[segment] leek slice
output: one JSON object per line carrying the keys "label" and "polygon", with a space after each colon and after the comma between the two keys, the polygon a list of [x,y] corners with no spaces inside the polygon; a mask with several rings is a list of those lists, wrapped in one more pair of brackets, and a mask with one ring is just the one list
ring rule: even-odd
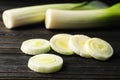
{"label": "leek slice", "polygon": [[94,58],[98,60],[104,60],[102,61],[109,59],[113,54],[113,49],[111,45],[107,42],[106,41],[99,38],[92,38],[88,40],[87,40],[84,47],[87,53],[89,54]]}
{"label": "leek slice", "polygon": [[34,71],[36,72],[45,73],[51,73],[56,72],[60,70],[61,70],[61,69],[63,65],[63,60],[60,56],[52,54],[38,54],[40,55],[36,55],[30,58],[28,62],[28,68],[29,68]]}
{"label": "leek slice", "polygon": [[50,51],[50,44],[48,40],[44,39],[28,39],[30,40],[23,41],[22,45],[21,46],[22,53],[23,51],[25,54],[34,55],[40,54],[46,52]]}
{"label": "leek slice", "polygon": [[50,40],[50,44],[52,49],[58,53],[65,55],[73,55],[74,54],[73,51],[69,46],[69,41],[72,35],[63,33],[59,34],[57,34],[53,36]]}
{"label": "leek slice", "polygon": [[90,54],[88,53],[86,53],[85,49],[84,51],[84,46],[87,40],[91,38],[85,35],[82,35],[78,34],[80,35],[75,35],[70,38],[69,43],[70,48],[78,55],[82,56],[80,57],[91,58]]}

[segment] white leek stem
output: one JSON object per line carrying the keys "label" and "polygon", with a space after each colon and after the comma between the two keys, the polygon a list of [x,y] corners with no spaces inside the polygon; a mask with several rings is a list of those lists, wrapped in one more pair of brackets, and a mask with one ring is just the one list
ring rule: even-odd
{"label": "white leek stem", "polygon": [[118,21],[118,18],[120,21],[120,10],[119,12],[120,7],[120,3],[117,4],[109,8],[100,9],[94,10],[79,10],[75,11],[69,10],[61,10],[51,9],[47,10],[46,14],[46,18],[45,22],[47,30],[48,29],[69,29],[84,28],[96,27],[110,24],[112,22]]}
{"label": "white leek stem", "polygon": [[97,20],[96,22],[96,19],[102,17],[105,13],[104,11],[98,10],[93,10],[95,11],[91,10],[75,11],[58,10],[52,9],[48,9],[50,10],[47,10],[46,14],[46,18],[45,22],[47,30],[48,29],[68,29],[83,28],[87,28],[92,26],[93,28],[93,24],[95,27],[95,25],[99,25],[95,23],[100,22]]}

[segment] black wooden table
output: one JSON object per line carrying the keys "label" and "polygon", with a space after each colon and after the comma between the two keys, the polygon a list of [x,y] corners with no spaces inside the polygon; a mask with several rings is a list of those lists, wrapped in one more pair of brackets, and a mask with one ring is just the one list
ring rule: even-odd
{"label": "black wooden table", "polygon": [[[88,80],[93,80],[102,79],[100,80],[106,79],[110,79],[108,80],[115,79],[120,79],[120,29],[120,25],[102,27],[102,28],[83,29],[75,30],[46,30],[44,24],[45,23],[39,23],[31,25],[28,25],[21,28],[18,28],[11,30],[6,29],[2,21],[2,20],[1,16],[3,11],[6,9],[18,7],[31,5],[36,4],[38,4],[38,1],[36,0],[33,3],[32,1],[27,3],[27,0],[25,3],[21,1],[25,1],[23,0],[13,0],[13,2],[9,1],[3,1],[1,0],[0,3],[0,79],[5,80],[5,79],[14,80],[22,79],[23,80],[68,80],[85,80],[90,79]],[[58,72],[50,74],[46,74],[36,73],[27,68],[27,64],[28,60],[31,56],[25,54],[21,52],[20,48],[22,41],[33,38],[44,38],[49,40],[54,34],[58,34],[56,33],[60,33],[79,34],[83,34],[87,35],[91,37],[98,37],[103,39],[107,41],[113,46],[114,50],[114,55],[108,60],[104,62],[95,60],[96,59],[88,59],[80,57],[76,55],[71,56],[67,56],[61,55],[53,51],[51,51],[51,53],[59,55],[64,59],[64,64],[62,70]],[[43,1],[41,0],[41,3],[45,3],[47,1]],[[55,2],[54,0],[51,2]],[[68,0],[66,0],[67,3]],[[56,1],[59,2],[61,1]]]}

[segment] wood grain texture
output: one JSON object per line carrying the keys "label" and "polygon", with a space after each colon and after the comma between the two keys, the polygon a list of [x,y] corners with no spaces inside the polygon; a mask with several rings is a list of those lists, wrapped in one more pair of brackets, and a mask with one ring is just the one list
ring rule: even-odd
{"label": "wood grain texture", "polygon": [[[111,80],[120,79],[120,29],[120,25],[114,25],[98,28],[87,29],[71,30],[46,30],[44,24],[44,22],[30,25],[24,26],[21,28],[19,28],[11,30],[6,29],[2,21],[2,19],[0,16],[0,80],[96,80],[100,79],[102,80],[107,79]],[[88,59],[77,56],[79,55],[67,56],[61,55],[51,50],[50,52],[54,54],[60,55],[64,60],[64,65],[62,70],[56,73],[50,74],[46,74],[36,73],[27,68],[27,64],[28,60],[31,56],[24,54],[20,49],[21,44],[23,40],[34,38],[44,38],[48,40],[55,34],[58,34],[56,33],[60,33],[79,34],[83,34],[87,35],[91,37],[98,37],[103,39],[107,41],[113,46],[114,50],[114,55],[108,60],[104,62],[102,61],[98,61],[94,59]],[[6,9],[8,9],[14,7],[29,5],[36,4],[34,1],[32,4],[32,1],[28,3],[24,4],[22,2],[17,4],[17,0],[15,0],[16,2],[12,3],[8,3],[11,1],[0,1],[4,3],[4,7],[2,3],[2,5],[0,5],[0,15],[2,15],[2,12]]]}

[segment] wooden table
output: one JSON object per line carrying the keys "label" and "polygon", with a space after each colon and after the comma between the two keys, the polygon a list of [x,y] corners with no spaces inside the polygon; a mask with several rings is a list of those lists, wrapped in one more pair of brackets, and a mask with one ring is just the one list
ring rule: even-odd
{"label": "wooden table", "polygon": [[[32,1],[28,3],[20,2],[22,1],[17,2],[17,0],[13,1],[14,2],[7,1],[3,1],[1,0],[0,3],[0,79],[3,80],[7,79],[12,80],[16,80],[20,79],[25,80],[67,80],[97,80],[98,78],[102,80],[105,79],[110,79],[108,80],[115,79],[113,80],[120,78],[120,29],[120,25],[111,26],[107,26],[104,28],[95,28],[89,29],[69,30],[46,30],[44,24],[45,23],[41,23],[30,25],[25,26],[21,28],[18,28],[11,30],[6,29],[2,21],[1,15],[2,15],[3,10],[11,8],[29,5],[38,4],[37,1],[32,3]],[[108,60],[104,62],[93,59],[87,59],[76,55],[68,56],[61,55],[53,51],[51,51],[51,53],[59,55],[64,59],[64,65],[62,70],[56,73],[50,74],[46,74],[36,73],[27,68],[27,64],[28,60],[31,56],[24,54],[20,49],[20,48],[22,41],[32,38],[44,38],[49,40],[54,34],[58,34],[56,33],[60,33],[79,34],[83,34],[87,35],[91,37],[98,37],[103,39],[107,41],[113,46],[114,50],[114,55]],[[45,1],[42,2],[45,3]],[[67,1],[69,0],[65,0]]]}

